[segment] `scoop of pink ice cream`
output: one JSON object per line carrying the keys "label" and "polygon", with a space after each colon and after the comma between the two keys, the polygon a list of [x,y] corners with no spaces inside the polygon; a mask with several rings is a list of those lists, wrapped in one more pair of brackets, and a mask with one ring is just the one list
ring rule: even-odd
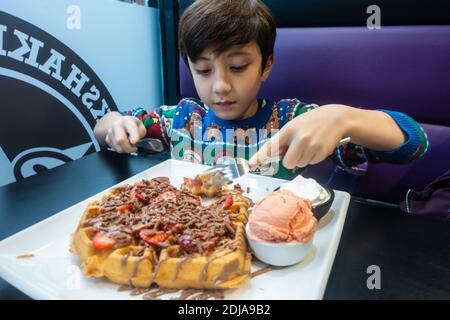
{"label": "scoop of pink ice cream", "polygon": [[310,201],[299,197],[287,190],[280,190],[267,196],[256,203],[249,217],[249,238],[254,241],[275,242],[307,242],[311,239],[315,232],[317,227],[317,220],[314,216],[311,210],[312,206]]}

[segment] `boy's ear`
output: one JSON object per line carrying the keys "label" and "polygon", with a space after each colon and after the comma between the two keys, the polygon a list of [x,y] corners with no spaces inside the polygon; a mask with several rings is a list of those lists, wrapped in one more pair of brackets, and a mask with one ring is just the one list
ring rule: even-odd
{"label": "boy's ear", "polygon": [[269,77],[274,61],[274,55],[272,54],[268,59],[266,63],[265,67],[263,71],[262,77],[262,81],[264,81]]}

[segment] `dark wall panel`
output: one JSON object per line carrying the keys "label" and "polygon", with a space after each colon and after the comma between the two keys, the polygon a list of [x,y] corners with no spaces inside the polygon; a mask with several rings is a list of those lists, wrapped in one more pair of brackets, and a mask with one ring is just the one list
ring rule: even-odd
{"label": "dark wall panel", "polygon": [[[421,0],[330,0],[263,0],[271,9],[279,27],[308,27],[331,26],[365,26],[369,15],[365,12],[370,5],[378,5],[381,10],[381,24],[386,26],[389,25],[411,25],[450,24],[450,1],[446,0],[433,0],[429,1]],[[179,0],[180,8],[180,12],[183,12],[186,7],[194,1],[192,0]]]}

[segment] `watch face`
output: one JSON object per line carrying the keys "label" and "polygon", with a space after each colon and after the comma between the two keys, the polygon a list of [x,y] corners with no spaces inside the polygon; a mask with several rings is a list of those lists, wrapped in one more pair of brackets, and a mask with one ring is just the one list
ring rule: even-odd
{"label": "watch face", "polygon": [[27,22],[4,12],[0,12],[0,94],[1,98],[0,107],[0,186],[32,175],[41,171],[49,169],[94,152],[100,149],[93,133],[93,129],[98,119],[110,111],[117,111],[116,104],[105,86],[89,65],[67,46],[46,32]]}

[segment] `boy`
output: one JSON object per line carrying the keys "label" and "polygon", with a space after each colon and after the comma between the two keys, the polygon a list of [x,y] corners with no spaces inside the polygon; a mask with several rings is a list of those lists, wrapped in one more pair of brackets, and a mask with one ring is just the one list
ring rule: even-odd
{"label": "boy", "polygon": [[[261,83],[269,77],[274,60],[273,48],[276,36],[276,26],[269,9],[260,0],[197,0],[181,16],[179,26],[179,49],[192,74],[197,92],[201,100],[191,99],[182,99],[177,106],[163,106],[149,113],[139,108],[122,115],[115,112],[107,114],[99,121],[94,130],[95,135],[101,144],[108,145],[118,152],[127,153],[136,151],[136,142],[145,137],[159,138],[172,152],[172,157],[210,164],[228,157],[241,157],[250,160],[250,165],[256,167],[267,157],[278,154],[283,155],[282,166],[270,172],[286,177],[286,170],[318,163],[330,156],[341,168],[351,168],[368,160],[398,163],[404,163],[423,156],[428,146],[428,141],[422,129],[413,119],[402,113],[384,110],[364,110],[343,105],[333,104],[320,106],[304,103],[297,99],[287,99],[276,102],[257,98]],[[336,147],[341,139],[349,136],[352,143],[345,146]]]}

